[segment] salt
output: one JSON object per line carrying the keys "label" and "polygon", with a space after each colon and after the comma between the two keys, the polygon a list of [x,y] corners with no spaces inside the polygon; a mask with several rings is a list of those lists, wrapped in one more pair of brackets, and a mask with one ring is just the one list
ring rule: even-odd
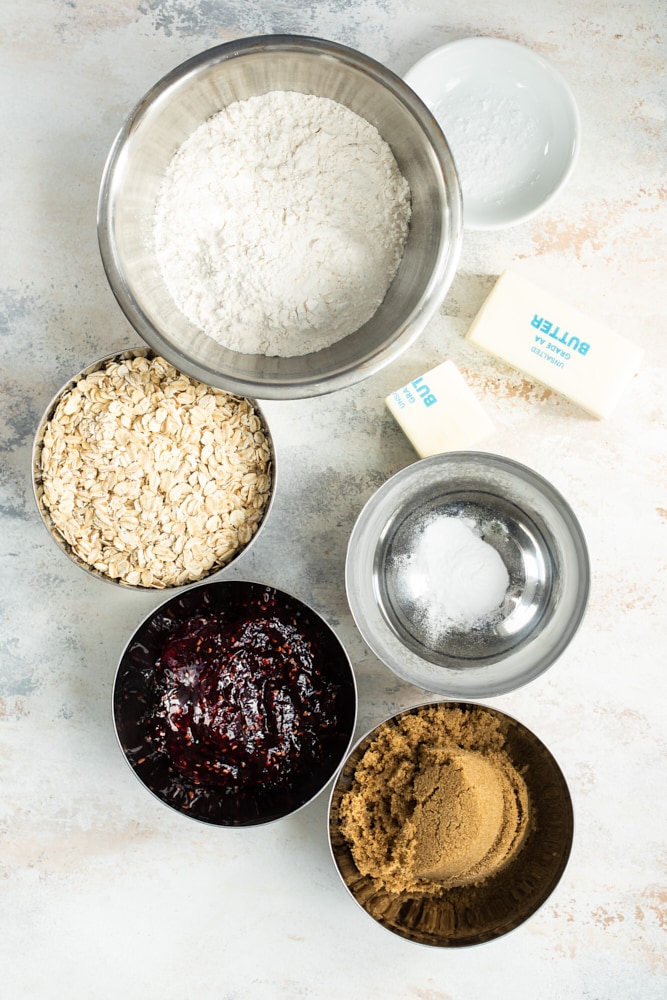
{"label": "salt", "polygon": [[463,83],[437,103],[435,113],[442,125],[458,169],[464,199],[486,204],[501,205],[523,188],[536,182],[543,162],[548,138],[541,127],[537,113],[531,106],[528,96],[510,86],[507,81],[497,81],[494,86],[480,92],[478,88],[468,88]]}
{"label": "salt", "polygon": [[414,549],[407,557],[412,602],[420,609],[424,629],[431,634],[443,633],[452,628],[469,629],[483,622],[500,609],[509,585],[509,574],[501,557],[495,548],[480,538],[463,518],[447,516],[436,518],[425,524]]}

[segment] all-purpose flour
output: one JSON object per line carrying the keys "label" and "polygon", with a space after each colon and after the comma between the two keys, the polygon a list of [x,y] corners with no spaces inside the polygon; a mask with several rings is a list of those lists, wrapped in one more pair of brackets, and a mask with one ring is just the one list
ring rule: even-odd
{"label": "all-purpose flour", "polygon": [[410,192],[391,151],[375,127],[334,100],[294,92],[276,91],[235,103],[210,118],[183,143],[170,162],[156,201],[154,236],[158,265],[176,305],[195,325],[224,346],[247,353],[294,356],[322,349],[355,331],[372,316],[383,299],[400,262],[407,236],[410,216]]}

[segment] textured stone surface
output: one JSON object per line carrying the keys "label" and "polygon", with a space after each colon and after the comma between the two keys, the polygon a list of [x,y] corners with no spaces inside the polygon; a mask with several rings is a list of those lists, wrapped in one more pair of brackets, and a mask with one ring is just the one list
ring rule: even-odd
{"label": "textured stone surface", "polygon": [[[0,11],[1,207],[3,253],[0,277],[0,488],[2,589],[0,593],[0,963],[6,997],[329,998],[476,1000],[489,994],[520,1000],[657,1000],[666,990],[665,759],[667,544],[665,101],[665,11],[661,0],[511,3],[506,0],[374,0],[337,2],[136,0],[5,0]],[[416,456],[382,404],[387,394],[449,357],[457,364],[497,426],[486,447],[530,465],[562,490],[582,522],[592,557],[592,594],[585,622],[571,646],[549,672],[520,691],[495,699],[496,706],[524,722],[553,750],[571,786],[576,818],[574,853],[551,900],[528,923],[496,943],[445,955],[412,945],[375,926],[349,899],[330,860],[326,837],[327,794],[294,817],[262,830],[213,832],[170,812],[143,791],[121,757],[111,724],[110,693],[118,657],[132,630],[161,597],[121,592],[87,577],[59,552],[40,523],[30,488],[32,434],[52,394],[84,365],[117,349],[138,344],[106,284],[96,243],[96,199],[106,154],[127,111],[154,82],[177,63],[213,44],[260,31],[314,34],[351,44],[402,73],[434,46],[475,33],[506,37],[530,46],[551,60],[571,84],[581,113],[584,139],[576,173],[556,202],[531,222],[498,233],[466,233],[459,271],[438,316],[408,353],[360,386],[321,399],[265,405],[279,452],[279,489],[269,525],[232,574],[272,583],[308,601],[330,620],[349,650],[359,680],[359,735],[393,711],[423,700],[423,693],[400,682],[367,651],[351,620],[344,589],[345,548],[355,518],[374,489]],[[610,419],[600,422],[479,352],[463,337],[497,275],[509,265],[640,344],[647,354],[639,376]]]}

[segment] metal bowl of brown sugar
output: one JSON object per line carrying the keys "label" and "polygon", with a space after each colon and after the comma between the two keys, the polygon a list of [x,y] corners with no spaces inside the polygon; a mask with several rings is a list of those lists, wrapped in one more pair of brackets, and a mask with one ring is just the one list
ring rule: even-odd
{"label": "metal bowl of brown sugar", "polygon": [[478,703],[446,701],[418,705],[384,720],[354,746],[336,778],[329,803],[329,841],[336,868],[351,897],[375,921],[398,936],[423,945],[457,948],[493,940],[518,927],[536,912],[556,888],[569,860],[573,836],[573,808],[566,780],[551,752],[525,725],[499,711]]}

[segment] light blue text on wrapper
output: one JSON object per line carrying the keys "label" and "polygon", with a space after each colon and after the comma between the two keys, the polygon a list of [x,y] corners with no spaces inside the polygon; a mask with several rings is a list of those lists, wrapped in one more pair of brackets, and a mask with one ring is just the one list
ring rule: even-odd
{"label": "light blue text on wrapper", "polygon": [[[565,366],[563,360],[569,360],[572,355],[566,348],[571,348],[572,353],[576,353],[582,356],[586,356],[590,349],[590,344],[571,334],[566,331],[562,333],[559,326],[535,313],[530,325],[539,333],[535,333],[535,344],[530,348],[532,353],[561,368]],[[538,334],[543,333],[559,343],[552,343]],[[559,344],[565,345],[561,348]]]}
{"label": "light blue text on wrapper", "polygon": [[392,394],[392,398],[400,409],[405,409],[407,405],[412,405],[421,402],[423,406],[429,407],[438,402],[437,397],[431,391],[429,387],[424,381],[424,377],[420,376],[401,389],[396,391]]}

